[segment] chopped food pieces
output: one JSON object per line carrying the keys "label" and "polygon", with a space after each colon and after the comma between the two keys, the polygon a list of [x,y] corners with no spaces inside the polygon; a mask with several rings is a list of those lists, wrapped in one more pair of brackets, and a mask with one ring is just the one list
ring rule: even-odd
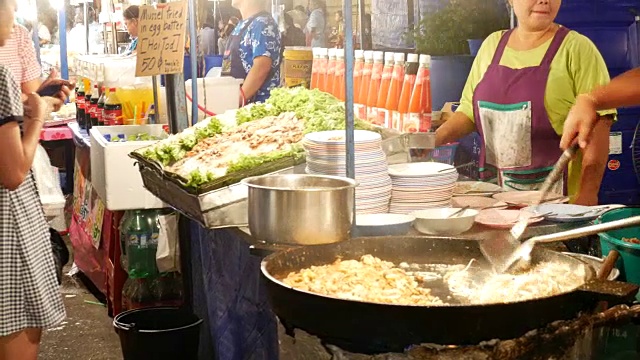
{"label": "chopped food pieces", "polygon": [[439,298],[432,295],[429,289],[420,286],[417,280],[402,269],[396,267],[392,262],[384,261],[371,255],[364,255],[358,260],[345,260],[339,259],[330,265],[315,266],[290,274],[282,281],[286,284],[300,290],[351,300],[401,305],[429,305],[444,304]]}
{"label": "chopped food pieces", "polygon": [[640,239],[635,237],[633,238],[622,238],[623,241],[627,243],[640,245]]}

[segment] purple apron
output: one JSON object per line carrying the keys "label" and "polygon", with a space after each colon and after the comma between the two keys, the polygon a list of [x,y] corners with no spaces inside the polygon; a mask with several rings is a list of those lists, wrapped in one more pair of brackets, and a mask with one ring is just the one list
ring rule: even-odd
{"label": "purple apron", "polygon": [[[560,27],[553,39],[542,61],[539,66],[517,69],[512,69],[499,64],[513,30],[507,31],[502,37],[489,67],[474,92],[473,99],[475,123],[483,142],[479,160],[481,172],[497,174],[500,185],[508,190],[533,190],[538,189],[562,153],[559,147],[560,138],[552,127],[545,105],[545,93],[551,64],[569,31],[566,27]],[[558,193],[566,194],[567,170],[564,178],[554,190]]]}

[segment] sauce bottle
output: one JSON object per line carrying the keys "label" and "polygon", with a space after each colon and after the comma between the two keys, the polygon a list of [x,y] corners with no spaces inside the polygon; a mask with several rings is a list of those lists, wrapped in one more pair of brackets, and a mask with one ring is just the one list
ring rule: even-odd
{"label": "sauce bottle", "polygon": [[103,86],[101,90],[101,94],[99,99],[97,103],[96,117],[97,117],[98,126],[103,126],[105,125],[104,120],[104,107],[107,95],[105,87]]}
{"label": "sauce bottle", "polygon": [[321,91],[326,92],[326,80],[327,76],[328,58],[328,48],[317,48],[318,56],[319,56],[318,61],[318,84],[317,88]]}
{"label": "sauce bottle", "polygon": [[381,83],[378,97],[376,106],[377,108],[377,114],[378,118],[376,122],[378,124],[382,124],[384,127],[391,128],[391,120],[389,112],[385,107],[389,93],[389,89],[393,71],[394,63],[394,52],[386,52],[385,55],[385,62],[381,78]]}
{"label": "sauce bottle", "polygon": [[85,88],[85,124],[88,131],[91,127],[92,123],[91,122],[91,107],[92,87],[89,81],[89,86]]}
{"label": "sauce bottle", "polygon": [[80,78],[78,90],[76,94],[76,106],[77,110],[76,115],[76,120],[81,128],[86,128],[85,107],[85,88],[84,81]]}
{"label": "sauce bottle", "polygon": [[325,92],[333,94],[333,85],[335,81],[336,59],[336,49],[328,49],[328,58],[327,73],[325,79]]}
{"label": "sauce bottle", "polygon": [[335,74],[333,87],[332,92],[333,95],[340,100],[345,101],[345,53],[344,49],[336,49],[336,57]]}
{"label": "sauce bottle", "polygon": [[[362,80],[362,73],[364,65],[364,50],[355,50],[354,74],[354,92],[353,90],[354,96],[354,103],[356,97],[359,96]],[[355,110],[357,114],[357,110]]]}
{"label": "sauce bottle", "polygon": [[397,114],[400,95],[404,78],[405,57],[404,53],[394,53],[394,68],[390,85],[386,104],[385,108],[389,113],[392,125],[391,128],[401,131],[399,122],[400,118],[398,112]]}
{"label": "sauce bottle", "polygon": [[432,118],[432,109],[430,75],[430,67],[431,57],[428,55],[420,55],[420,66],[416,82],[416,89],[421,82],[419,111],[420,119],[420,132],[428,132],[431,130]]}
{"label": "sauce bottle", "polygon": [[408,119],[410,103],[415,85],[419,66],[418,62],[419,58],[417,54],[409,54],[407,63],[405,65],[405,75],[399,101],[397,114],[398,118],[397,123],[401,132],[418,132],[419,128],[419,122],[415,128],[411,128],[410,131],[408,127],[405,127],[405,119]]}
{"label": "sauce bottle", "polygon": [[104,120],[105,124],[110,126],[119,125],[123,125],[122,110],[122,104],[116,94],[116,88],[109,88],[109,94],[105,100],[104,111]]}
{"label": "sauce bottle", "polygon": [[369,87],[371,80],[372,71],[373,65],[373,51],[364,51],[364,64],[362,72],[362,77],[360,91],[358,94],[354,94],[355,98],[356,98],[354,102],[357,104],[356,117],[360,119],[367,119],[367,110],[366,103],[368,99]]}
{"label": "sauce bottle", "polygon": [[[409,104],[408,114],[404,118],[404,132],[423,132],[423,118],[425,111],[424,106],[429,105],[424,103],[424,99],[425,91],[428,91],[427,84],[427,55],[420,55],[420,64],[418,68],[415,83]],[[412,64],[408,64],[408,66],[412,66]]]}
{"label": "sauce bottle", "polygon": [[94,84],[93,90],[90,97],[89,114],[89,123],[90,121],[92,127],[94,126],[98,126],[98,102],[100,97],[99,92],[98,85]]}
{"label": "sauce bottle", "polygon": [[379,125],[383,125],[377,123],[378,118],[377,103],[381,82],[382,75],[384,64],[384,52],[380,51],[376,51],[374,54],[374,61],[372,69],[371,77],[368,94],[367,103],[367,120],[372,123]]}

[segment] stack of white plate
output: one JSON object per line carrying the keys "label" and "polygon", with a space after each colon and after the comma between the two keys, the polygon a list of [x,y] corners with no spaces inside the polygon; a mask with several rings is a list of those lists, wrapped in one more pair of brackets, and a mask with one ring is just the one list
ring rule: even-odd
{"label": "stack of white plate", "polygon": [[[391,194],[391,180],[388,173],[388,167],[386,156],[381,147],[381,137],[378,133],[360,130],[355,130],[355,179],[359,184],[356,190],[356,214],[388,213],[389,208],[389,202]],[[307,165],[306,172],[309,174],[339,176],[346,176],[346,157],[345,130],[310,133],[306,135],[303,144],[305,148]]]}
{"label": "stack of white plate", "polygon": [[398,214],[408,214],[418,210],[441,207],[450,207],[456,182],[458,178],[458,172],[453,166],[435,162],[417,162],[413,163],[398,164],[389,166],[389,171],[392,181],[392,194],[390,206],[390,212]]}

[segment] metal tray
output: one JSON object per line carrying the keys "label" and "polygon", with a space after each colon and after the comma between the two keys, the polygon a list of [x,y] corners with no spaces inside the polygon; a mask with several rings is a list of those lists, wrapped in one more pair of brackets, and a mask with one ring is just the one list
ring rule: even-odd
{"label": "metal tray", "polygon": [[[248,191],[247,187],[239,182],[242,178],[268,174],[304,174],[306,165],[303,163],[273,170],[272,167],[262,167],[246,174],[238,174],[232,179],[226,179],[236,183],[228,183],[223,187],[202,193],[197,193],[191,189],[185,188],[181,181],[165,173],[160,166],[141,157],[131,154],[137,161],[145,188],[169,205],[209,229],[237,227],[243,227],[248,225],[247,198]],[[383,131],[383,148],[390,164],[402,163],[411,161],[409,148],[432,148],[435,143],[435,136],[431,134],[405,134],[399,135],[391,131]]]}
{"label": "metal tray", "polygon": [[[145,188],[163,201],[190,218],[198,222],[205,227],[212,229],[244,226],[248,225],[247,198],[248,190],[246,186],[240,183],[233,184],[225,187],[202,194],[193,194],[174,181],[167,181],[166,176],[155,168],[147,166],[143,163],[138,163]],[[271,174],[304,173],[304,164],[272,172]]]}

